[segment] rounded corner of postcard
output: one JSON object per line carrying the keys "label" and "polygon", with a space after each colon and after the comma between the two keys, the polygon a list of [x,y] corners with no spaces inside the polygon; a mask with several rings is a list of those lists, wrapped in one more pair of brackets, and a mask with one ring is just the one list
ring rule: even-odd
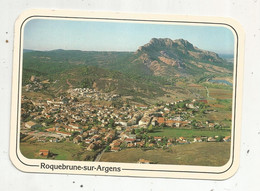
{"label": "rounded corner of postcard", "polygon": [[14,50],[10,154],[11,161],[18,169],[28,172],[61,173],[99,175],[146,177],[179,178],[212,179],[220,180],[230,178],[238,168],[240,145],[240,132],[241,122],[244,37],[242,27],[231,19],[209,17],[177,16],[66,11],[29,10],[20,15],[16,23],[16,32]]}

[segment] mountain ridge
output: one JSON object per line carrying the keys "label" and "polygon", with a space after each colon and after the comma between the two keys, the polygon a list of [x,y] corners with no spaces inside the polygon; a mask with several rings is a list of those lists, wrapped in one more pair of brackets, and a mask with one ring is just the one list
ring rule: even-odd
{"label": "mountain ridge", "polygon": [[183,78],[191,82],[200,81],[199,78],[205,78],[205,76],[232,76],[233,65],[224,60],[215,53],[210,51],[200,49],[192,44],[188,41],[183,39],[178,39],[174,40],[167,38],[152,38],[149,42],[140,47],[134,52],[113,52],[109,51],[105,52],[73,50],[63,50],[59,49],[51,51],[35,51],[24,53],[23,62],[24,71],[29,71],[31,75],[38,72],[49,75],[64,72],[82,65],[93,66],[113,71],[118,71],[129,76],[143,77],[141,79],[147,79],[158,78],[159,80],[171,82]]}
{"label": "mountain ridge", "polygon": [[[200,49],[189,42],[183,39],[172,40],[168,38],[152,38],[148,43],[141,46],[134,52],[101,52],[72,50],[34,51],[25,53],[23,57],[23,86],[30,84],[34,87],[31,81],[31,76],[37,76],[40,82],[45,82],[46,93],[50,93],[54,96],[66,91],[71,88],[90,88],[100,92],[109,93],[113,93],[133,97],[129,100],[136,102],[141,103],[155,102],[159,100],[166,100],[177,99],[180,97],[184,97],[188,98],[192,95],[199,99],[205,99],[203,87],[201,84],[205,82],[210,83],[210,79],[225,80],[232,82],[232,65],[221,58],[216,53]],[[196,90],[189,87],[195,87],[194,83],[203,90]]]}

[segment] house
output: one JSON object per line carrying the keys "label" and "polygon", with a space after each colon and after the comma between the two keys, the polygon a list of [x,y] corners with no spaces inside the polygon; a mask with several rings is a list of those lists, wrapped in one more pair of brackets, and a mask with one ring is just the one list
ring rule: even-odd
{"label": "house", "polygon": [[79,125],[75,124],[69,124],[69,127],[72,127],[74,129],[79,129],[81,127]]}
{"label": "house", "polygon": [[93,142],[93,140],[91,139],[85,139],[85,141],[83,141],[87,144],[89,144]]}
{"label": "house", "polygon": [[210,137],[206,140],[209,142],[216,142],[216,139],[212,137]]}
{"label": "house", "polygon": [[64,127],[66,131],[71,132],[77,132],[75,131],[80,132],[82,131],[82,130],[68,126],[66,126]]}
{"label": "house", "polygon": [[142,159],[143,158],[139,159],[137,163],[140,164],[148,164],[152,163],[148,160]]}
{"label": "house", "polygon": [[123,140],[127,138],[129,138],[129,136],[124,132],[122,132],[119,136],[121,140]]}
{"label": "house", "polygon": [[36,123],[32,121],[27,122],[25,123],[25,127],[30,129],[31,128],[36,125]]}
{"label": "house", "polygon": [[160,125],[164,123],[165,123],[165,121],[163,117],[158,117],[157,121],[159,124]]}
{"label": "house", "polygon": [[50,155],[50,151],[48,150],[40,150],[39,153],[39,155],[46,157],[48,157]]}
{"label": "house", "polygon": [[105,136],[104,141],[109,142],[111,142],[113,140],[114,136],[112,133],[109,133]]}
{"label": "house", "polygon": [[130,134],[129,133],[128,138],[135,139],[136,139],[136,134]]}
{"label": "house", "polygon": [[57,138],[54,138],[49,140],[50,142],[54,142],[57,143],[61,141]]}
{"label": "house", "polygon": [[194,142],[202,142],[202,139],[200,137],[196,137],[195,139],[194,137]]}
{"label": "house", "polygon": [[99,140],[94,142],[96,146],[96,147],[100,148],[102,146],[102,142],[103,141]]}
{"label": "house", "polygon": [[173,127],[174,126],[178,128],[181,127],[185,126],[190,122],[186,121],[180,121],[172,120],[168,120],[165,122],[167,126]]}
{"label": "house", "polygon": [[163,140],[162,139],[162,137],[154,137],[154,140],[159,141]]}
{"label": "house", "polygon": [[53,128],[49,128],[45,130],[48,132],[53,132],[58,131],[62,128],[54,127]]}
{"label": "house", "polygon": [[151,143],[147,146],[150,147],[154,147],[154,145],[155,144]]}
{"label": "house", "polygon": [[214,128],[215,124],[213,123],[208,123],[209,128]]}
{"label": "house", "polygon": [[76,143],[82,142],[82,136],[79,135],[77,136],[73,139],[73,143],[78,144]]}
{"label": "house", "polygon": [[186,144],[190,143],[186,140],[181,140],[177,142],[180,144]]}
{"label": "house", "polygon": [[82,136],[84,137],[82,138],[85,138],[89,136],[88,132],[83,132]]}
{"label": "house", "polygon": [[101,138],[101,136],[97,134],[95,135],[94,135],[90,138],[95,141],[102,139]]}
{"label": "house", "polygon": [[173,138],[169,138],[168,141],[168,143],[173,143],[174,141],[174,139]]}
{"label": "house", "polygon": [[110,145],[110,147],[119,147],[121,145],[121,141],[119,140],[114,140]]}
{"label": "house", "polygon": [[148,117],[144,117],[139,121],[138,125],[140,126],[144,126],[145,127],[149,126],[150,122],[151,122],[152,118]]}
{"label": "house", "polygon": [[176,121],[172,120],[166,120],[165,122],[166,126],[173,127],[174,126]]}
{"label": "house", "polygon": [[223,141],[226,142],[230,142],[231,140],[231,136],[227,136],[223,138]]}
{"label": "house", "polygon": [[135,144],[131,143],[128,143],[127,146],[129,148],[135,147]]}
{"label": "house", "polygon": [[196,107],[192,104],[194,103],[190,103],[188,104],[187,102],[186,107],[190,109],[195,109]]}
{"label": "house", "polygon": [[138,141],[140,142],[136,142],[136,146],[139,147],[143,147],[145,143],[144,141]]}
{"label": "house", "polygon": [[103,134],[103,136],[106,132],[106,129],[105,128],[101,128],[98,132],[98,134]]}
{"label": "house", "polygon": [[132,143],[136,141],[136,139],[132,138],[126,138],[124,141],[127,143]]}
{"label": "house", "polygon": [[169,113],[170,111],[170,109],[166,107],[165,106],[164,111],[165,113]]}
{"label": "house", "polygon": [[151,122],[151,125],[154,126],[158,125],[157,118],[153,118]]}
{"label": "house", "polygon": [[149,107],[145,105],[142,105],[138,104],[140,105],[135,105],[135,108],[146,109]]}
{"label": "house", "polygon": [[182,144],[188,144],[189,142],[183,137],[179,137],[176,141],[177,143]]}
{"label": "house", "polygon": [[87,148],[88,151],[93,151],[95,149],[96,145],[93,143],[91,143]]}
{"label": "house", "polygon": [[198,100],[198,102],[202,102],[203,103],[208,104],[208,101],[206,100]]}
{"label": "house", "polygon": [[127,121],[118,121],[120,122],[115,122],[115,124],[120,125],[124,126],[122,127],[127,127],[128,126]]}
{"label": "house", "polygon": [[67,137],[69,137],[73,134],[66,132],[56,131],[56,134],[60,135],[66,138]]}
{"label": "house", "polygon": [[111,147],[111,149],[110,150],[114,152],[116,152],[120,151],[120,147]]}
{"label": "house", "polygon": [[116,130],[118,131],[122,131],[122,127],[118,126],[116,126]]}

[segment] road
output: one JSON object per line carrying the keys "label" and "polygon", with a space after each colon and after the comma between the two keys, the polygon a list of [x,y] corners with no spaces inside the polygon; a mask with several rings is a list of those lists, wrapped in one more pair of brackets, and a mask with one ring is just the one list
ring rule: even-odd
{"label": "road", "polygon": [[105,151],[105,149],[100,153],[99,153],[94,161],[97,162],[99,162],[102,156]]}
{"label": "road", "polygon": [[206,85],[205,88],[207,93],[207,97],[210,99],[216,99],[209,96],[209,91]]}

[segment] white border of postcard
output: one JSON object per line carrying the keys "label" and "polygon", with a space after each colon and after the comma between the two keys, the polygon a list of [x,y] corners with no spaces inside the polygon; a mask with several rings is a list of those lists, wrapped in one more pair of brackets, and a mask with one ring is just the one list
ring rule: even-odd
{"label": "white border of postcard", "polygon": [[[244,45],[244,34],[243,30],[239,24],[230,18],[182,16],[168,15],[133,14],[94,12],[69,11],[53,10],[31,10],[25,12],[20,15],[15,24],[13,67],[11,117],[10,150],[10,158],[14,165],[20,170],[25,172],[48,173],[80,174],[91,175],[129,176],[134,177],[151,177],[174,178],[214,179],[220,180],[228,178],[234,175],[239,166],[240,138],[242,102],[243,69]],[[217,167],[178,165],[141,164],[127,163],[98,162],[80,161],[61,161],[55,160],[27,159],[20,153],[19,144],[20,114],[21,80],[22,70],[21,66],[23,49],[22,51],[23,30],[25,23],[34,18],[77,20],[84,20],[88,19],[93,20],[113,21],[124,22],[142,22],[163,23],[167,24],[176,23],[184,25],[196,25],[219,26],[225,27],[233,31],[235,39],[234,72],[234,82],[233,109],[231,153],[229,162],[223,166]],[[89,167],[87,171],[84,167]],[[107,172],[103,169],[108,169]]]}

